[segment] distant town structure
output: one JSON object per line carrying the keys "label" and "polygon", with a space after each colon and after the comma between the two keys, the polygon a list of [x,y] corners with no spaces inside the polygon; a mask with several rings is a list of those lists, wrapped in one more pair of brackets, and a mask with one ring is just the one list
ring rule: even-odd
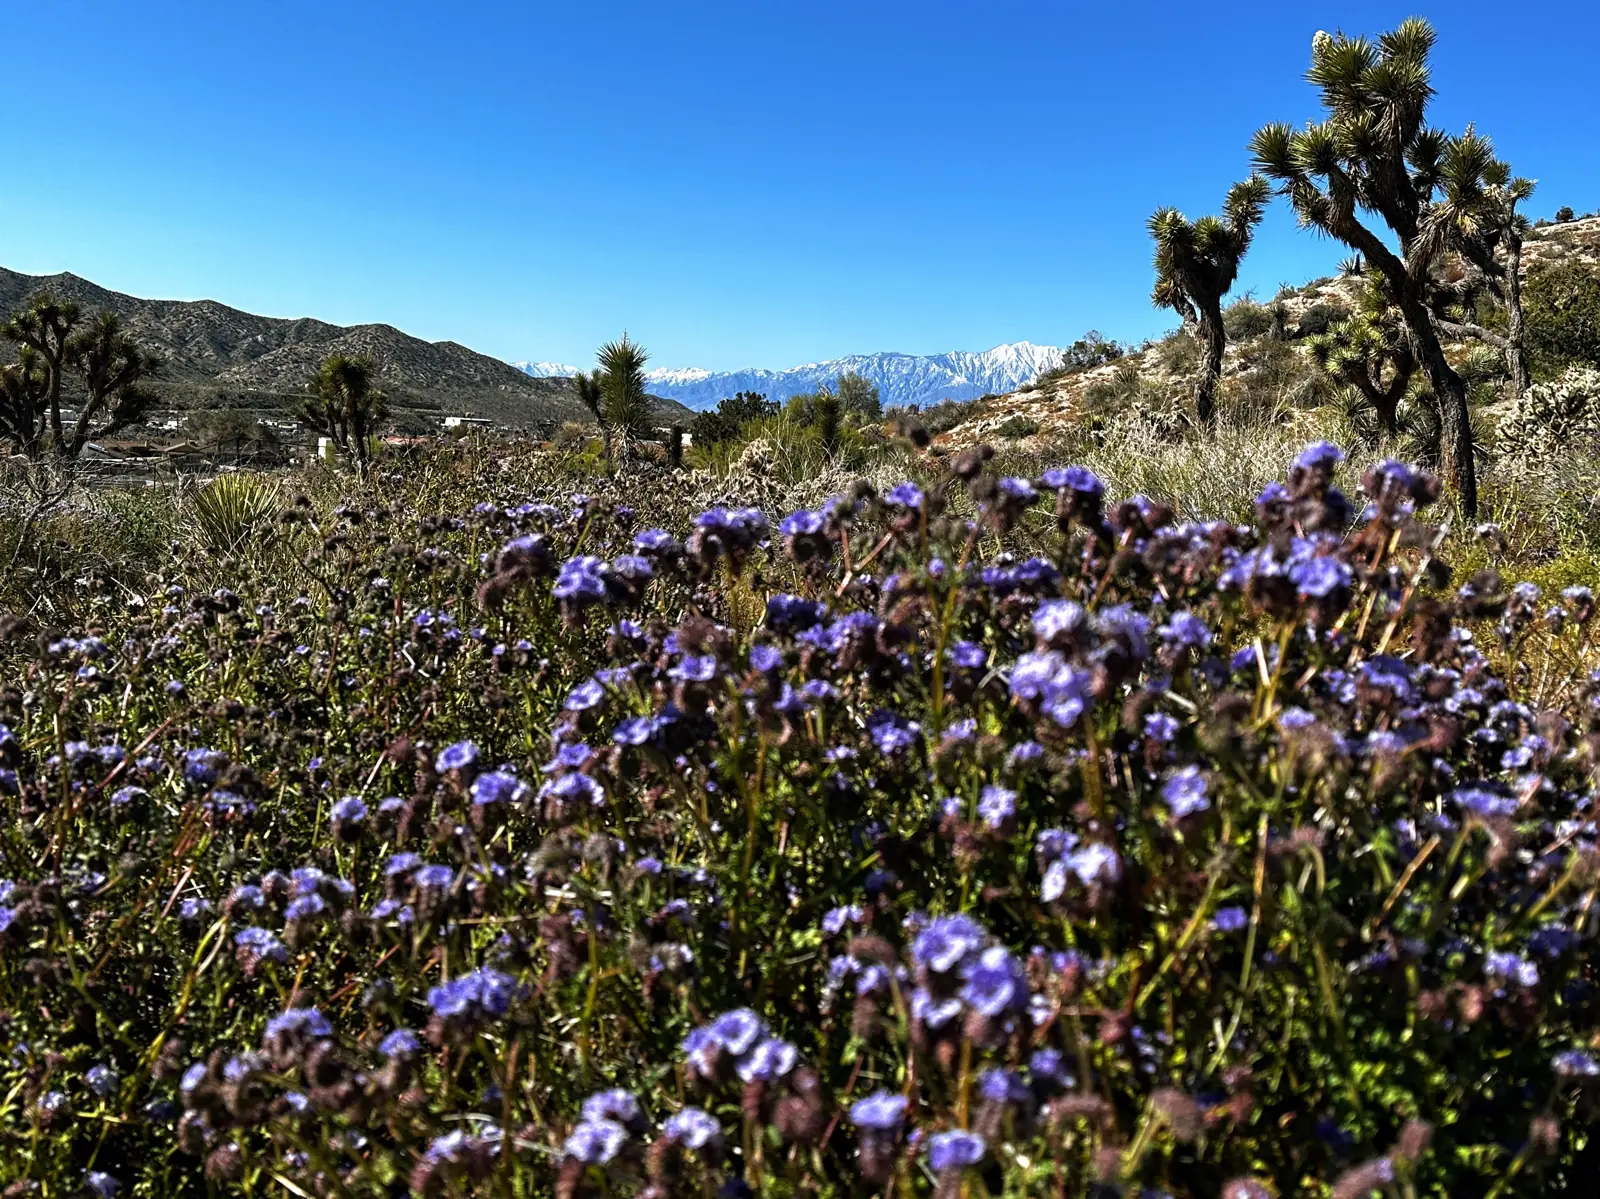
{"label": "distant town structure", "polygon": [[457,415],[444,416],[441,423],[445,429],[453,429],[469,427],[490,427],[494,426],[494,421],[489,418],[477,416]]}

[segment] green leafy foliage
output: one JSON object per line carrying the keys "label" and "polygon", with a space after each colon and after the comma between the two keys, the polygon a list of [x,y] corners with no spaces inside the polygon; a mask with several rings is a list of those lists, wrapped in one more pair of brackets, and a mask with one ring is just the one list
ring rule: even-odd
{"label": "green leafy foliage", "polygon": [[1531,269],[1524,287],[1524,301],[1528,326],[1527,343],[1531,368],[1536,378],[1551,379],[1573,365],[1600,366],[1600,270],[1580,262],[1565,262]]}
{"label": "green leafy foliage", "polygon": [[698,414],[691,423],[690,428],[694,445],[701,447],[737,440],[746,426],[777,414],[781,405],[756,392],[740,392],[721,401],[716,408]]}

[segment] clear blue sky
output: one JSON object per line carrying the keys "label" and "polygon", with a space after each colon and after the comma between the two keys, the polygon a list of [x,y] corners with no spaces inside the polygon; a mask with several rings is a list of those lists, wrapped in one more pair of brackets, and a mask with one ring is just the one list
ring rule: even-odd
{"label": "clear blue sky", "polygon": [[[213,298],[264,314],[392,323],[427,339],[453,339],[499,357],[587,362],[595,345],[626,327],[662,365],[781,367],[853,352],[982,349],[1003,341],[1065,342],[1092,326],[1120,339],[1150,335],[1171,323],[1150,308],[1145,216],[1160,203],[1207,211],[1247,168],[1246,141],[1259,123],[1316,114],[1303,74],[1316,28],[1376,33],[1416,10],[1391,3],[1096,3],[783,0],[432,4],[327,0],[58,1],[5,5],[6,153],[0,173],[0,264],[36,274],[68,269],[119,290],[154,297]],[[1600,207],[1600,99],[1593,76],[1600,15],[1592,3],[1526,5],[1456,0],[1420,10],[1438,25],[1436,122],[1455,129],[1474,119],[1518,170],[1541,182],[1530,213]],[[1300,231],[1280,204],[1270,214],[1240,284],[1260,292],[1330,270],[1343,252]]]}

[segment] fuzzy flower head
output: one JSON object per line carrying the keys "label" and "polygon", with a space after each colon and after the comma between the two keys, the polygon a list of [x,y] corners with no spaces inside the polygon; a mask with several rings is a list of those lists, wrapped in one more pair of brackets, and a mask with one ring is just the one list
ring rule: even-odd
{"label": "fuzzy flower head", "polygon": [[996,1018],[1009,1011],[1025,1009],[1028,997],[1027,982],[1021,966],[1003,946],[992,946],[984,950],[964,967],[960,997],[972,1010],[988,1018]]}
{"label": "fuzzy flower head", "polygon": [[981,949],[988,936],[986,931],[968,916],[960,913],[934,919],[917,936],[912,947],[912,958],[918,966],[935,974],[945,974],[954,971]]}
{"label": "fuzzy flower head", "polygon": [[1017,793],[1013,790],[993,784],[983,787],[978,804],[978,812],[985,825],[991,829],[1000,830],[1016,817]]}
{"label": "fuzzy flower head", "polygon": [[612,1162],[622,1150],[629,1140],[627,1129],[617,1122],[606,1119],[582,1121],[568,1137],[563,1147],[563,1152],[566,1157],[588,1165],[603,1165]]}
{"label": "fuzzy flower head", "polygon": [[880,1089],[854,1102],[849,1111],[849,1119],[856,1127],[880,1133],[897,1132],[905,1119],[908,1103],[904,1096]]}
{"label": "fuzzy flower head", "polygon": [[529,793],[529,787],[514,775],[501,771],[491,771],[475,777],[470,790],[473,804],[480,807],[515,804],[525,799]]}
{"label": "fuzzy flower head", "polygon": [[506,1014],[521,990],[512,978],[491,968],[481,968],[428,990],[427,1001],[435,1016],[447,1025],[474,1026]]}
{"label": "fuzzy flower head", "polygon": [[479,758],[479,749],[471,740],[463,740],[447,747],[438,754],[435,763],[435,770],[442,774],[454,771],[464,771],[474,767]]}
{"label": "fuzzy flower head", "polygon": [[662,1130],[669,1139],[691,1151],[699,1151],[712,1145],[721,1138],[721,1125],[712,1115],[697,1107],[686,1107],[666,1120]]}
{"label": "fuzzy flower head", "polygon": [[1208,780],[1198,767],[1192,765],[1184,767],[1171,776],[1162,787],[1162,798],[1175,819],[1180,820],[1210,808]]}
{"label": "fuzzy flower head", "polygon": [[983,1137],[975,1133],[961,1130],[952,1130],[935,1134],[928,1140],[927,1155],[930,1168],[937,1174],[953,1171],[961,1171],[976,1165],[982,1160],[986,1152],[986,1143]]}

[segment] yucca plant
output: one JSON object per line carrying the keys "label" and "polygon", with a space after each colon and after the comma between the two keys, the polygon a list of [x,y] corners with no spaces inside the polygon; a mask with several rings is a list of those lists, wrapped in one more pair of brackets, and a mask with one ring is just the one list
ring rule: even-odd
{"label": "yucca plant", "polygon": [[624,441],[639,440],[649,435],[652,422],[652,404],[646,390],[644,369],[648,353],[625,333],[620,340],[606,343],[598,351],[602,406],[605,420],[615,431],[617,437]]}
{"label": "yucca plant", "polygon": [[264,540],[276,532],[278,516],[282,509],[281,494],[277,483],[259,475],[239,473],[221,475],[195,490],[191,498],[194,523],[201,539],[208,548],[219,553],[234,553],[251,540]]}
{"label": "yucca plant", "polygon": [[1313,361],[1330,379],[1355,391],[1360,398],[1360,406],[1371,414],[1383,435],[1394,436],[1400,432],[1399,407],[1417,372],[1418,362],[1398,310],[1388,302],[1379,283],[1369,277],[1359,296],[1357,308],[1347,317],[1330,325],[1325,331],[1307,338],[1305,343]]}

